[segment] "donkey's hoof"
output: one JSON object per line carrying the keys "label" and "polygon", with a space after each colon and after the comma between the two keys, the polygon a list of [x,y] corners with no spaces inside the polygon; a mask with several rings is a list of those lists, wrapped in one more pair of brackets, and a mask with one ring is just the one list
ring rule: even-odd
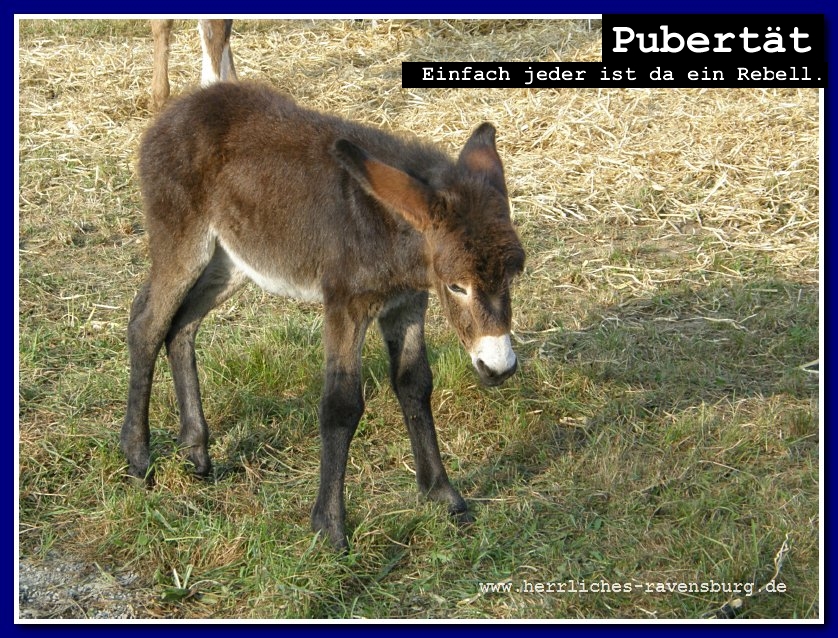
{"label": "donkey's hoof", "polygon": [[340,555],[345,556],[349,554],[350,548],[348,540],[345,535],[344,535],[337,539],[329,537],[330,544],[336,553]]}
{"label": "donkey's hoof", "polygon": [[314,533],[327,540],[330,547],[337,553],[343,555],[347,555],[350,549],[348,540],[344,534],[340,533],[331,533],[324,529],[314,529]]}
{"label": "donkey's hoof", "polygon": [[128,481],[134,486],[149,489],[154,486],[154,470],[150,467],[140,468],[132,464],[129,464],[127,474]]}
{"label": "donkey's hoof", "polygon": [[330,545],[339,553],[346,554],[349,550],[349,544],[343,526],[336,524],[326,516],[320,515],[313,513],[311,523],[312,529],[315,533],[328,540]]}
{"label": "donkey's hoof", "polygon": [[465,527],[469,526],[475,522],[475,518],[471,511],[466,508],[461,510],[455,510],[452,508],[449,512],[450,516],[453,518],[455,523],[461,527]]}
{"label": "donkey's hoof", "polygon": [[198,461],[190,458],[189,459],[193,466],[193,474],[200,478],[207,478],[211,474],[212,470],[212,463],[208,458],[204,460]]}
{"label": "donkey's hoof", "polygon": [[448,504],[448,512],[458,525],[468,525],[474,522],[475,519],[469,510],[468,505],[461,495],[449,484],[446,483],[434,490],[427,491],[427,495],[430,500]]}
{"label": "donkey's hoof", "polygon": [[186,460],[192,465],[192,471],[194,475],[203,478],[209,476],[212,470],[212,464],[209,456],[207,450],[199,446],[181,447],[181,452]]}

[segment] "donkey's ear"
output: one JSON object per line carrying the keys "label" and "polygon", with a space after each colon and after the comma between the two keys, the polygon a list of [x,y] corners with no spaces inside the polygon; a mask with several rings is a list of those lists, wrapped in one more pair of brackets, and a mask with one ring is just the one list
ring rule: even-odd
{"label": "donkey's ear", "polygon": [[365,191],[387,207],[398,214],[419,231],[425,231],[431,223],[430,203],[433,191],[425,184],[406,173],[374,158],[361,148],[346,139],[340,139],[335,144],[333,153],[337,160],[362,187]]}
{"label": "donkey's ear", "polygon": [[458,164],[472,172],[485,175],[489,183],[506,197],[507,191],[502,163],[495,146],[495,129],[493,125],[487,122],[480,125],[472,134],[459,155]]}

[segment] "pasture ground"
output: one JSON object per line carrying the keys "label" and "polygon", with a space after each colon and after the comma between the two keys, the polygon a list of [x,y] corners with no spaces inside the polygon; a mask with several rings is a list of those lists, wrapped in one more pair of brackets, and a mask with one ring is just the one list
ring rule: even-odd
{"label": "pasture ground", "polygon": [[[19,65],[19,556],[29,566],[59,560],[90,564],[132,596],[126,615],[145,618],[606,618],[683,619],[730,615],[748,618],[819,618],[819,372],[810,363],[819,358],[819,96],[817,90],[495,90],[401,89],[400,62],[408,60],[598,60],[601,33],[587,21],[239,21],[232,45],[240,78],[263,79],[308,105],[386,127],[410,130],[456,151],[478,122],[492,120],[506,166],[514,217],[529,257],[514,293],[519,374],[498,390],[478,387],[465,354],[433,304],[427,328],[435,380],[434,407],[443,454],[453,480],[473,507],[477,522],[461,531],[415,492],[409,443],[387,377],[387,361],[379,336],[371,330],[365,352],[366,413],[353,443],[346,482],[351,553],[337,556],[309,532],[309,514],[317,490],[318,446],[316,406],[322,380],[319,307],[269,297],[252,286],[210,317],[199,336],[198,355],[216,473],[207,481],[194,480],[173,452],[178,418],[166,358],[160,358],[150,414],[158,485],[148,492],[126,483],[118,439],[127,385],[125,330],[129,305],[149,266],[135,168],[138,139],[149,121],[151,42],[147,21],[21,21]],[[177,22],[171,56],[173,94],[199,78],[199,47],[192,22]],[[93,617],[108,597],[92,597],[34,613],[47,617]],[[570,583],[602,591],[551,593],[549,583]],[[754,583],[754,596],[716,590],[734,583]],[[706,585],[707,592],[678,592],[678,583]],[[509,592],[481,590],[487,582],[511,587]]]}

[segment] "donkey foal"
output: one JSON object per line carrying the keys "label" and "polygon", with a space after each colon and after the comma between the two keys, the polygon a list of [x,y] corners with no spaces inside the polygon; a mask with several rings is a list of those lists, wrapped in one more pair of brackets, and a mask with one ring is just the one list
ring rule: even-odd
{"label": "donkey foal", "polygon": [[120,438],[132,475],[150,480],[148,407],[155,360],[165,341],[180,412],[179,444],[199,475],[209,473],[208,428],[202,409],[193,343],[202,319],[250,279],[269,292],[324,303],[325,380],[319,410],[321,444],[320,485],[311,525],[339,548],[346,547],[344,481],[349,445],[364,410],[360,357],[366,329],[376,319],[390,357],[390,376],[410,437],[419,489],[430,498],[447,503],[450,512],[464,522],[470,519],[465,501],[451,485],[441,461],[430,404],[432,377],[423,336],[429,289],[435,289],[447,317],[470,354],[478,376],[485,385],[498,385],[515,372],[518,363],[509,338],[511,318],[510,282],[523,268],[524,252],[511,223],[503,167],[495,147],[493,126],[484,122],[470,137],[455,162],[433,146],[299,107],[290,99],[260,85],[221,83],[175,101],[147,131],[141,143],[139,169],[151,258],[151,273],[133,302],[128,330],[130,377],[127,411]]}

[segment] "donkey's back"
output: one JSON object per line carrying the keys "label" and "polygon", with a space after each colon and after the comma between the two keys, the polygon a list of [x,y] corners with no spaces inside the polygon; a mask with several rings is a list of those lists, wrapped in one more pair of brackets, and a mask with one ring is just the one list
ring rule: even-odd
{"label": "donkey's back", "polygon": [[[451,159],[435,147],[408,136],[395,134],[301,107],[291,97],[256,83],[222,83],[193,93],[172,103],[143,136],[139,167],[143,194],[147,197],[175,186],[188,189],[192,198],[233,186],[243,188],[255,179],[270,176],[260,185],[265,186],[278,181],[283,182],[282,196],[302,190],[312,192],[337,183],[344,172],[333,152],[337,139],[346,139],[354,142],[379,159],[428,180],[435,181],[453,166]],[[219,175],[225,180],[218,184]]]}
{"label": "donkey's back", "polygon": [[[148,131],[142,142],[139,168],[153,259],[170,260],[173,252],[168,239],[187,238],[209,253],[216,241],[248,276],[270,291],[308,299],[323,299],[323,280],[350,274],[354,280],[363,279],[369,265],[396,260],[402,278],[415,279],[413,270],[421,251],[417,241],[403,242],[410,225],[384,212],[382,204],[363,192],[363,187],[350,178],[336,151],[336,141],[345,139],[381,161],[439,189],[455,168],[454,161],[431,145],[300,107],[291,98],[258,84],[219,84],[191,95],[173,104]],[[393,268],[387,268],[386,276],[393,277]],[[374,286],[385,286],[386,281],[377,281]]]}

